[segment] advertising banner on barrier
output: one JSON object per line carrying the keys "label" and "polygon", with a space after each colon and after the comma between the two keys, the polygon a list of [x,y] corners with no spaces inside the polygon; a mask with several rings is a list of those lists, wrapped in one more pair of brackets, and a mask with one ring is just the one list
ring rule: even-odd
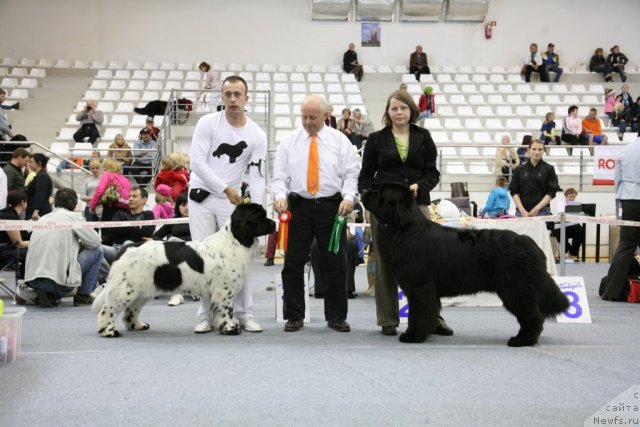
{"label": "advertising banner on barrier", "polygon": [[614,185],[615,181],[614,174],[616,159],[620,152],[620,147],[606,145],[604,146],[594,146],[595,151],[593,158],[593,178],[592,185]]}

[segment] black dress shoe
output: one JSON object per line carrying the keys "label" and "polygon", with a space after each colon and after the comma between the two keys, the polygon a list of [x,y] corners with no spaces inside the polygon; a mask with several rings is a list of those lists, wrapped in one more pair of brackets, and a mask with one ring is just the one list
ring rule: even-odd
{"label": "black dress shoe", "polygon": [[353,291],[349,291],[347,294],[348,299],[354,299],[358,297],[357,293]]}
{"label": "black dress shoe", "polygon": [[301,330],[304,325],[304,323],[302,319],[289,319],[286,323],[284,327],[284,331],[289,332],[295,332]]}
{"label": "black dress shoe", "polygon": [[274,261],[273,258],[269,258],[265,261],[264,266],[272,266],[274,265]]}
{"label": "black dress shoe", "polygon": [[397,335],[397,330],[396,326],[382,326],[381,330],[383,335],[389,336],[393,336]]}
{"label": "black dress shoe", "polygon": [[315,293],[314,296],[317,299],[323,299],[324,297],[324,293]]}
{"label": "black dress shoe", "polygon": [[333,322],[329,322],[328,321],[327,326],[332,329],[339,332],[350,332],[350,325],[345,321],[335,321]]}
{"label": "black dress shoe", "polygon": [[438,318],[439,324],[436,328],[433,333],[437,335],[446,336],[452,336],[454,333],[452,329],[447,325],[444,319],[440,316]]}

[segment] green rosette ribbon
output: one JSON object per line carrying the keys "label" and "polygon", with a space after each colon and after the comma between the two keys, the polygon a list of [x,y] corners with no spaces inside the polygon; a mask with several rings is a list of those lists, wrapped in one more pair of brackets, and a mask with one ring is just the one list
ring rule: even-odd
{"label": "green rosette ribbon", "polygon": [[338,214],[336,214],[335,220],[328,248],[329,251],[335,253],[333,254],[338,254],[339,250],[340,243],[340,239],[346,223],[346,216],[341,216]]}

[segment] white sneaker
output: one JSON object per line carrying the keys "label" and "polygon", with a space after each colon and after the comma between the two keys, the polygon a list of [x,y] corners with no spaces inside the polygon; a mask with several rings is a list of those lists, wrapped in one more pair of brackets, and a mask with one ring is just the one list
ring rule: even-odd
{"label": "white sneaker", "polygon": [[211,332],[212,329],[210,321],[205,319],[205,320],[200,321],[194,328],[194,333],[201,334]]}
{"label": "white sneaker", "polygon": [[36,304],[37,292],[33,289],[27,286],[23,281],[19,281],[16,287],[15,294],[15,300],[16,304],[21,305],[32,305]]}
{"label": "white sneaker", "polygon": [[176,306],[180,305],[184,303],[184,299],[182,295],[178,294],[179,295],[173,295],[170,299],[168,303],[168,306]]}
{"label": "white sneaker", "polygon": [[242,329],[248,332],[257,333],[262,332],[263,330],[259,324],[251,317],[247,317],[245,318],[240,320],[240,325]]}

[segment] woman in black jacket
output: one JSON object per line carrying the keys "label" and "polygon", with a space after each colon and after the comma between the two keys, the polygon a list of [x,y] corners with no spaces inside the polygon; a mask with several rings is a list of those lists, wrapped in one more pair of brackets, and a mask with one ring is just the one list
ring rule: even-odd
{"label": "woman in black jacket", "polygon": [[49,200],[53,192],[53,186],[52,181],[47,171],[47,164],[50,159],[41,153],[35,153],[30,158],[28,166],[32,171],[36,172],[36,176],[29,184],[26,189],[28,200],[28,205],[25,214],[26,219],[36,220],[52,211],[51,205]]}
{"label": "woman in black jacket", "polygon": [[[409,93],[403,91],[395,91],[388,99],[383,118],[384,129],[371,133],[364,150],[361,170],[358,182],[358,187],[360,194],[385,182],[397,182],[406,184],[412,190],[423,213],[428,217],[428,206],[430,202],[430,191],[438,184],[440,175],[436,165],[437,150],[428,130],[415,125],[419,115],[419,110]],[[377,263],[375,292],[377,321],[384,335],[395,335],[399,322],[397,284],[387,267],[386,262],[378,256]],[[378,255],[378,225],[372,216],[371,227],[374,249]],[[441,323],[434,333],[442,335],[452,335],[453,331],[441,319]]]}

